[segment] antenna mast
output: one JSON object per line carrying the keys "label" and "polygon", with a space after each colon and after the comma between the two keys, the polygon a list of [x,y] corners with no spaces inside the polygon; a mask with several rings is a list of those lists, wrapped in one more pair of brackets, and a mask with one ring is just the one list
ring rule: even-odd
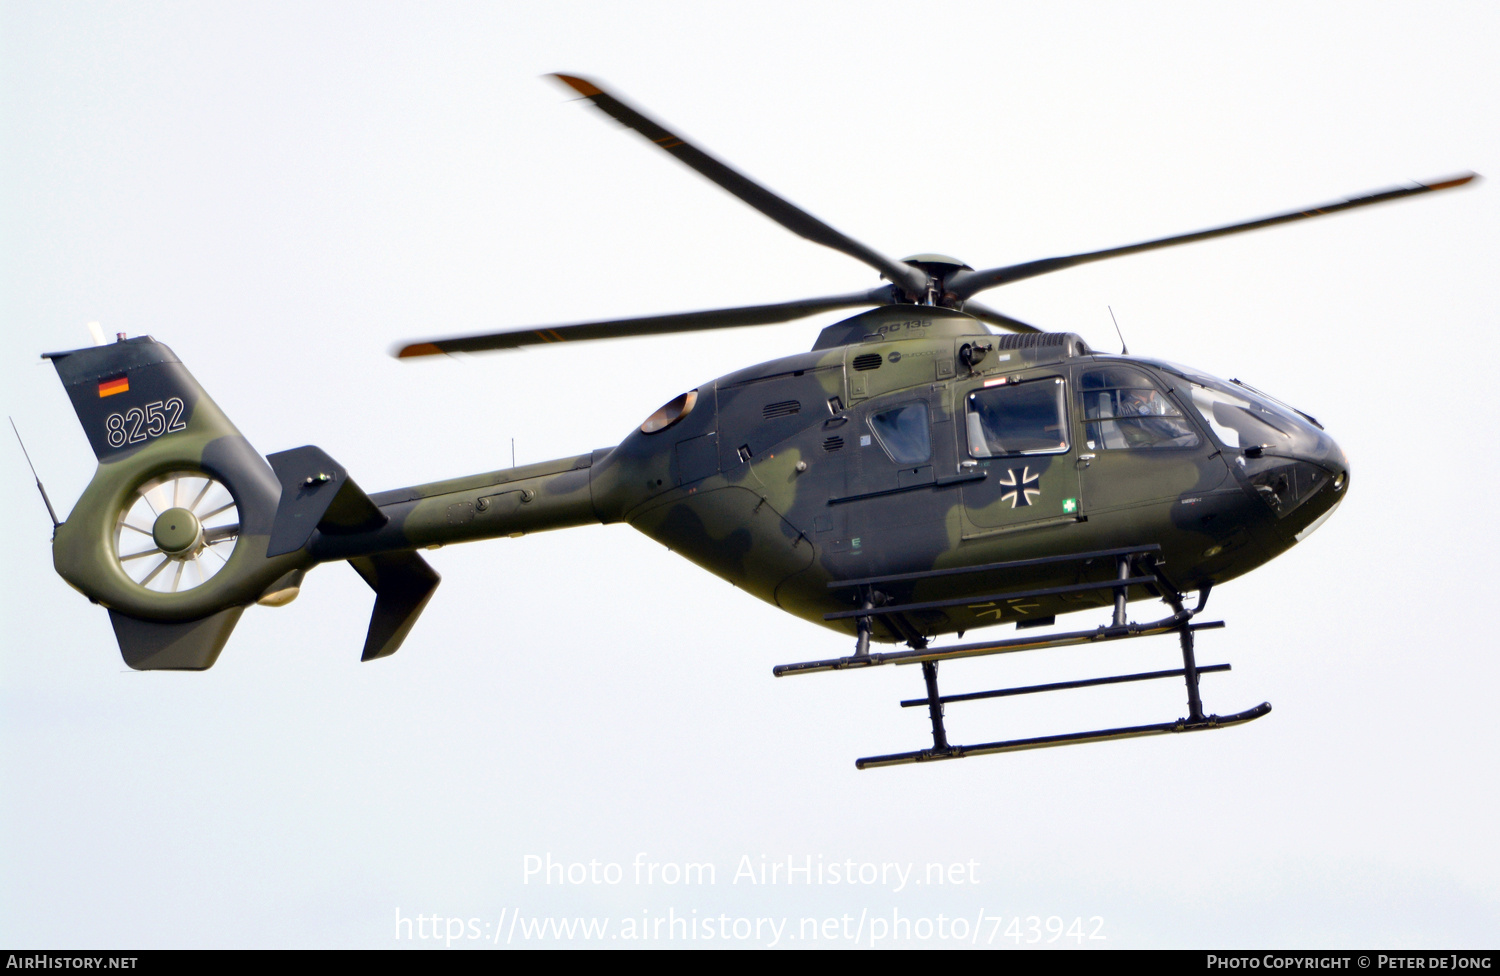
{"label": "antenna mast", "polygon": [[1121,339],[1122,345],[1122,355],[1128,355],[1128,350],[1117,320],[1114,314],[1111,306],[1107,306],[1118,335]]}
{"label": "antenna mast", "polygon": [[13,418],[8,417],[36,483],[54,527],[54,532],[61,523],[57,518],[54,510],[42,484],[22,440]]}

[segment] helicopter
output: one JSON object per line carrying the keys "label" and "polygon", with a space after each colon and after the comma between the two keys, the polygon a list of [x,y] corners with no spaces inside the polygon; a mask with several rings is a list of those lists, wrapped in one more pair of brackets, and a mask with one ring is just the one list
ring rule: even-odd
{"label": "helicopter", "polygon": [[[290,603],[315,565],[347,561],[376,593],[361,660],[389,657],[401,646],[441,581],[420,550],[583,525],[623,522],[747,592],[789,613],[854,639],[852,654],[775,666],[777,677],[918,664],[925,692],[901,705],[928,709],[932,746],[856,760],[858,769],[1233,726],[1267,715],[1269,703],[1226,715],[1205,713],[1198,679],[1230,666],[1197,664],[1194,635],[1224,624],[1198,621],[1213,588],[1259,567],[1304,539],[1332,516],[1349,488],[1349,459],[1314,417],[1248,385],[1155,358],[1098,352],[1076,333],[1050,333],[973,300],[979,292],[1080,265],[1289,223],[1472,184],[1473,173],[1136,244],[978,270],[958,258],[928,252],[894,261],[803,211],[583,77],[552,76],[593,106],[788,230],[872,267],[886,283],[864,291],[764,305],[568,324],[400,343],[398,359],[782,323],[834,310],[864,309],[823,329],[810,350],[732,372],[672,398],[610,449],[370,494],[335,459],[311,444],[263,456],[251,446],[167,346],[146,335],[45,355],[59,373],[99,465],[66,521],[52,515],[56,572],[108,611],[125,663],[135,670],[205,670],[214,664],[246,607]],[[950,703],[1165,678],[1184,680],[1189,714],[1174,721],[967,745],[949,743],[943,716]],[[953,695],[939,692],[938,667],[944,661],[1176,634],[1182,668]],[[1071,612],[1108,609],[1109,623],[1089,629],[1031,634]],[[1017,636],[934,647],[936,639],[1013,623]],[[1168,613],[1145,623],[1129,620],[1130,603],[1164,602]]]}

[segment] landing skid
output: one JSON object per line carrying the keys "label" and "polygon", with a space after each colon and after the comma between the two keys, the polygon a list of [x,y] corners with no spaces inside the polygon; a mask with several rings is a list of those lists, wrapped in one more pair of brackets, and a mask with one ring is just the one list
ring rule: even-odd
{"label": "landing skid", "polygon": [[[859,758],[856,769],[936,761],[1067,745],[1224,728],[1252,721],[1272,711],[1269,702],[1226,716],[1204,715],[1199,689],[1199,675],[1230,670],[1228,663],[1198,667],[1194,650],[1194,633],[1224,627],[1223,621],[1192,623],[1208,601],[1209,586],[1200,590],[1197,606],[1190,610],[1162,573],[1156,545],[991,564],[970,568],[870,578],[830,584],[830,588],[856,589],[861,608],[827,615],[826,619],[855,618],[858,636],[855,655],[776,666],[772,671],[777,677],[896,664],[921,664],[926,695],[900,702],[903,707],[928,707],[934,745],[928,749]],[[1188,716],[1169,722],[965,745],[949,744],[943,719],[945,706],[951,703],[1166,678],[1183,677],[1188,695]],[[942,696],[937,683],[938,663],[947,660],[1123,640],[1174,633],[1179,634],[1183,668]],[[1103,589],[1114,590],[1114,615],[1111,624],[1088,631],[991,641],[933,650],[912,628],[904,614],[914,611]],[[959,574],[1026,569],[1048,564],[1091,561],[1106,558],[1115,560],[1117,571],[1113,580],[1010,592],[956,600],[893,603],[877,587]],[[1126,621],[1126,604],[1128,587],[1150,584],[1174,610],[1172,616],[1142,625]],[[873,654],[867,649],[875,617],[881,617],[894,633],[908,633],[910,650]]]}
{"label": "landing skid", "polygon": [[858,769],[963,758],[973,756],[1164,734],[1190,732],[1229,727],[1251,721],[1272,711],[1270,703],[1263,703],[1245,711],[1225,716],[1211,715],[1197,721],[1180,718],[1173,722],[1003,741],[983,744],[955,746],[860,758],[854,763]]}

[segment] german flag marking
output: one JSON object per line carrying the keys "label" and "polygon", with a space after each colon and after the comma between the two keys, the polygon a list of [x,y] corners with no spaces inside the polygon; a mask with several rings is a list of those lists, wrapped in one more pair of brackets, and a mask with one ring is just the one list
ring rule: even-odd
{"label": "german flag marking", "polygon": [[101,398],[127,392],[129,388],[128,376],[122,376],[100,382],[98,388],[98,394]]}

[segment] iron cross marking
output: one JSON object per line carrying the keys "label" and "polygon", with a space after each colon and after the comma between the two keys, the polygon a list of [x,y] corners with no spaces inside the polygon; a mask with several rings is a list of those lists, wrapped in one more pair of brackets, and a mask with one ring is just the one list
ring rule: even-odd
{"label": "iron cross marking", "polygon": [[999,482],[1000,486],[1009,489],[1001,495],[1001,500],[1010,500],[1012,508],[1032,506],[1033,496],[1040,496],[1042,490],[1028,486],[1039,481],[1039,474],[1030,473],[1029,466],[1025,466],[1018,481],[1015,469],[1007,469],[1006,479]]}

